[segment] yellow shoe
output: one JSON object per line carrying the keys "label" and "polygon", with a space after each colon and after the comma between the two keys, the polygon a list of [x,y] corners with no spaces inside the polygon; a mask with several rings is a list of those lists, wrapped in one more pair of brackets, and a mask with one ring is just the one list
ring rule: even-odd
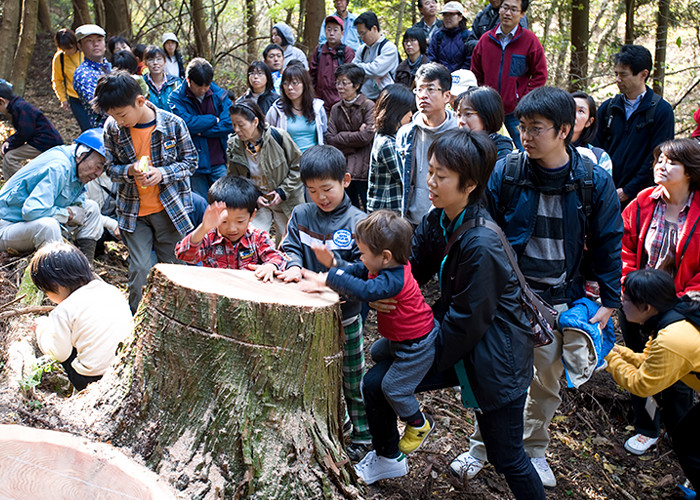
{"label": "yellow shoe", "polygon": [[405,428],[404,434],[399,443],[399,449],[402,453],[407,454],[414,452],[420,447],[434,428],[434,422],[432,417],[424,414],[425,422],[422,427],[418,428],[408,425]]}

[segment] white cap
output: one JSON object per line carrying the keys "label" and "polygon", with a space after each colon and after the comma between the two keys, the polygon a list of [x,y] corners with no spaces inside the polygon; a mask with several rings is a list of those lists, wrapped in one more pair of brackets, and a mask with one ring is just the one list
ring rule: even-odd
{"label": "white cap", "polygon": [[458,13],[464,17],[464,9],[461,3],[457,1],[451,1],[446,3],[443,8],[440,12],[441,14],[448,13]]}
{"label": "white cap", "polygon": [[458,95],[472,87],[478,87],[477,79],[472,71],[464,69],[460,69],[452,73],[452,86],[451,91],[452,95],[458,96]]}
{"label": "white cap", "polygon": [[82,25],[76,29],[75,34],[78,41],[80,41],[84,38],[91,35],[98,35],[104,37],[106,34],[105,30],[99,26],[94,24],[86,24]]}
{"label": "white cap", "polygon": [[175,34],[171,32],[167,32],[162,35],[162,43],[164,44],[168,41],[173,41],[179,44],[179,42]]}

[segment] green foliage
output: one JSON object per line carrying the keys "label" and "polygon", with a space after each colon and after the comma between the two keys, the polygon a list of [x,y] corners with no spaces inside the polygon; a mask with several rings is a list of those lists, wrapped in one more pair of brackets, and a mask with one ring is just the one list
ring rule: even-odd
{"label": "green foliage", "polygon": [[20,388],[26,393],[29,392],[38,386],[41,382],[42,377],[44,373],[49,373],[62,370],[57,361],[54,360],[47,356],[43,356],[38,358],[36,364],[32,366],[32,370],[30,374],[19,381]]}

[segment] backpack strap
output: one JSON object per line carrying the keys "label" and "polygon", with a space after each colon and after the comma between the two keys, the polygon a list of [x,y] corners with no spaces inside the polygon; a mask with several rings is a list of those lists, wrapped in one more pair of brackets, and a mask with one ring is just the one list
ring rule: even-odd
{"label": "backpack strap", "polygon": [[67,81],[65,71],[65,52],[60,52],[59,56],[61,67],[63,78],[64,90],[66,93],[66,97],[68,97],[67,92]]}
{"label": "backpack strap", "polygon": [[283,144],[282,137],[279,131],[274,127],[270,126],[270,132],[272,137],[278,144],[278,145],[284,149]]}
{"label": "backpack strap", "polygon": [[522,185],[521,178],[525,157],[523,153],[519,151],[509,153],[506,157],[506,160],[502,183],[498,208],[501,218],[505,213],[507,208],[514,202],[516,187]]}
{"label": "backpack strap", "polygon": [[336,48],[336,59],[339,67],[345,64],[345,53],[346,45],[342,43],[340,43]]}
{"label": "backpack strap", "polygon": [[658,103],[660,102],[662,98],[659,94],[654,93],[649,107],[645,112],[643,121],[637,124],[636,129],[640,130],[645,127],[654,125],[654,119]]}
{"label": "backpack strap", "polygon": [[593,211],[593,193],[594,187],[593,174],[595,165],[592,160],[587,157],[582,157],[583,163],[586,170],[586,177],[577,181],[576,186],[584,214],[586,218],[590,217]]}

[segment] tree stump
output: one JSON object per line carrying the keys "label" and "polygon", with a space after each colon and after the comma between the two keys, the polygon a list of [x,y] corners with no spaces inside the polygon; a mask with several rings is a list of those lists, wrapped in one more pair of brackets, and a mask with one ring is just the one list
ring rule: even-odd
{"label": "tree stump", "polygon": [[302,292],[297,284],[261,283],[249,272],[163,264],[154,267],[137,316],[133,337],[121,353],[115,369],[78,397],[71,398],[61,411],[63,418],[80,414],[94,432],[116,444],[129,447],[186,495],[195,497],[324,498],[357,496],[357,479],[343,451],[341,423],[342,331],[337,295],[331,291],[312,295]]}
{"label": "tree stump", "polygon": [[17,425],[0,425],[0,498],[42,498],[84,500],[93,500],[97,498],[149,499],[158,500],[175,499],[175,494],[153,472],[129,459],[113,447],[103,443],[91,442],[84,438],[61,432],[25,427]]}

